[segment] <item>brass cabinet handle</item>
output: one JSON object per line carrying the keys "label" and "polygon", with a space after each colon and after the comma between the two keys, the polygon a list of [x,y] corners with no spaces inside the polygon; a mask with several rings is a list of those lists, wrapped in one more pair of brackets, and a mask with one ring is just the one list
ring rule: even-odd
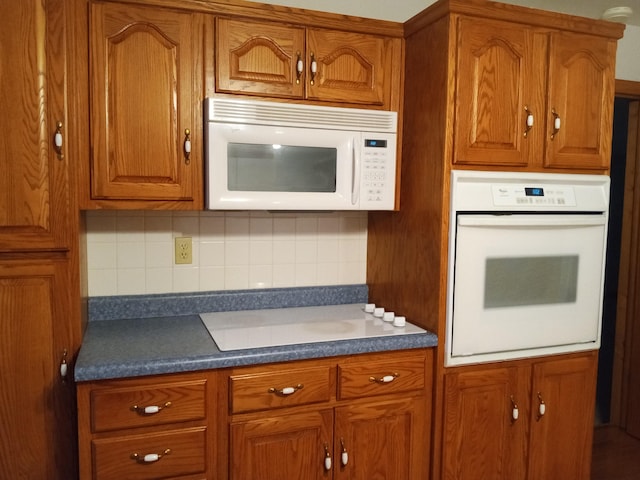
{"label": "brass cabinet handle", "polygon": [[532,128],[534,124],[534,117],[533,112],[529,110],[528,106],[525,106],[524,109],[527,114],[526,117],[525,126],[524,137],[527,138],[529,132]]}
{"label": "brass cabinet handle", "polygon": [[61,121],[56,121],[56,129],[54,135],[53,142],[53,146],[59,160],[63,160],[64,156],[62,146],[63,148],[63,138],[62,129],[63,125]]}
{"label": "brass cabinet handle", "polygon": [[67,376],[68,372],[68,368],[67,357],[68,353],[67,349],[63,349],[62,359],[60,365],[60,375],[63,383],[66,383]]}
{"label": "brass cabinet handle", "polygon": [[326,442],[324,445],[325,456],[324,461],[324,466],[326,471],[332,470],[331,469],[332,465],[332,461],[331,454],[329,450],[329,446]]}
{"label": "brass cabinet handle", "polygon": [[384,375],[386,376],[375,378],[377,377],[370,376],[369,379],[370,382],[374,382],[380,384],[385,384],[389,383],[393,381],[400,376],[399,375],[398,373],[394,373],[390,375]]}
{"label": "brass cabinet handle", "polygon": [[189,129],[185,129],[184,134],[185,132],[184,147],[183,145],[184,150],[185,164],[188,165],[190,164],[191,146],[190,131]]}
{"label": "brass cabinet handle", "polygon": [[147,415],[153,415],[161,411],[166,408],[171,407],[172,402],[168,401],[163,405],[157,405],[141,406],[135,405],[131,406],[131,410],[134,411],[140,415],[146,416]]}
{"label": "brass cabinet handle", "polygon": [[304,384],[297,384],[296,386],[290,387],[285,387],[281,389],[278,389],[274,387],[272,387],[268,389],[268,393],[273,393],[278,396],[282,396],[282,397],[290,395],[304,388]]}
{"label": "brass cabinet handle", "polygon": [[301,77],[303,73],[304,69],[304,63],[301,56],[301,52],[297,50],[296,56],[297,54],[296,67],[296,84],[300,84]]}
{"label": "brass cabinet handle", "polygon": [[510,398],[512,406],[512,412],[511,418],[513,423],[519,419],[519,409],[516,401],[515,400],[513,395],[511,395]]}
{"label": "brass cabinet handle", "polygon": [[539,402],[537,416],[537,421],[538,421],[545,415],[546,411],[546,405],[544,401],[540,392],[537,392],[537,397]]}
{"label": "brass cabinet handle", "polygon": [[340,439],[341,449],[341,460],[342,466],[346,466],[348,463],[349,458],[348,457],[348,453],[346,447],[345,447],[343,438]]}
{"label": "brass cabinet handle", "polygon": [[318,66],[315,57],[314,53],[311,53],[310,58],[310,84],[313,85],[315,84],[315,80],[317,73],[317,68]]}
{"label": "brass cabinet handle", "polygon": [[161,453],[153,453],[142,455],[135,453],[130,454],[130,458],[141,464],[147,464],[156,462],[165,456],[171,453],[171,449],[167,448]]}
{"label": "brass cabinet handle", "polygon": [[554,108],[553,107],[551,112],[554,118],[553,119],[553,130],[550,138],[551,138],[552,141],[560,130],[561,126],[561,120],[560,116]]}

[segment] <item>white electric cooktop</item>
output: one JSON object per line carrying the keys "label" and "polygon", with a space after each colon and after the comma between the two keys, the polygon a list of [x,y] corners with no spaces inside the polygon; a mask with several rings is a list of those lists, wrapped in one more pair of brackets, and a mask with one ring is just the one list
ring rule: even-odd
{"label": "white electric cooktop", "polygon": [[310,343],[423,333],[427,331],[408,322],[402,327],[396,327],[369,313],[364,313],[364,304],[338,305],[222,312],[204,313],[200,314],[202,321],[220,350],[225,351]]}

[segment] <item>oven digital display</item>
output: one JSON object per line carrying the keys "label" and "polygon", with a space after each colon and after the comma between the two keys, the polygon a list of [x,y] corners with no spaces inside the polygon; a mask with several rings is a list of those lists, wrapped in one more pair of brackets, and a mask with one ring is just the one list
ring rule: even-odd
{"label": "oven digital display", "polygon": [[544,195],[544,190],[543,188],[535,187],[525,187],[525,195],[528,196],[543,197]]}

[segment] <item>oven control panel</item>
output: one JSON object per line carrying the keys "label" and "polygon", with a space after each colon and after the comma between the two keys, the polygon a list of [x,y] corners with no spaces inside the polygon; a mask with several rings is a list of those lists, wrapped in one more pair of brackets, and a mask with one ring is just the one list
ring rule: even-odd
{"label": "oven control panel", "polygon": [[493,201],[495,206],[506,207],[520,207],[524,206],[541,207],[547,206],[560,207],[571,207],[576,206],[576,198],[573,186],[548,184],[541,186],[533,184],[494,184],[492,188]]}

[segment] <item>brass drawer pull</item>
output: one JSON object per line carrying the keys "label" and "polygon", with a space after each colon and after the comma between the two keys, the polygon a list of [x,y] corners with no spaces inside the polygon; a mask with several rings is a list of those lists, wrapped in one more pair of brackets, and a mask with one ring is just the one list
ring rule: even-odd
{"label": "brass drawer pull", "polygon": [[292,394],[305,387],[304,386],[303,384],[299,384],[294,387],[286,387],[281,389],[277,389],[274,387],[269,388],[268,392],[270,393],[274,393],[275,395],[284,397]]}
{"label": "brass drawer pull", "polygon": [[130,458],[134,460],[138,463],[143,464],[153,463],[159,461],[162,457],[171,453],[171,449],[166,449],[161,453],[154,453],[148,454],[141,456],[137,453],[131,454]]}
{"label": "brass drawer pull", "polygon": [[158,413],[162,410],[171,406],[173,404],[169,401],[162,405],[152,405],[144,407],[143,406],[133,405],[131,408],[131,410],[136,412],[141,415],[152,415]]}
{"label": "brass drawer pull", "polygon": [[382,377],[378,378],[372,376],[368,378],[370,382],[374,382],[380,384],[385,384],[389,383],[393,381],[400,376],[399,375],[398,373],[394,373],[391,375],[386,375]]}

